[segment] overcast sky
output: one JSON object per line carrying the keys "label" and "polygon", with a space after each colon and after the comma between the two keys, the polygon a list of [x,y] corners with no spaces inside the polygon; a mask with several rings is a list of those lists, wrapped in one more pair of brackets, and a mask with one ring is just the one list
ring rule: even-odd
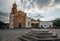
{"label": "overcast sky", "polygon": [[[5,22],[9,22],[9,15],[11,14],[9,14],[11,11],[12,5],[15,1],[16,2],[18,11],[21,10],[27,13],[27,16],[34,18],[34,16],[41,14],[39,15],[43,16],[45,16],[40,19],[44,21],[45,19],[45,21],[49,21],[55,19],[56,18],[60,18],[60,0],[0,0],[0,12],[3,12],[6,14],[2,14],[0,13],[0,20],[4,21]],[[39,18],[38,16],[37,18]]]}

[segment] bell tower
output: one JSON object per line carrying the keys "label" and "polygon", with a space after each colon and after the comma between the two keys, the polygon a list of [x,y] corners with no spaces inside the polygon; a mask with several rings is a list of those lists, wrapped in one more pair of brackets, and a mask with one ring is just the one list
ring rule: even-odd
{"label": "bell tower", "polygon": [[17,6],[15,1],[12,7],[12,12],[14,15],[17,11]]}
{"label": "bell tower", "polygon": [[14,2],[12,6],[11,12],[10,15],[10,29],[12,27],[13,28],[17,28],[18,26],[18,14],[16,2]]}

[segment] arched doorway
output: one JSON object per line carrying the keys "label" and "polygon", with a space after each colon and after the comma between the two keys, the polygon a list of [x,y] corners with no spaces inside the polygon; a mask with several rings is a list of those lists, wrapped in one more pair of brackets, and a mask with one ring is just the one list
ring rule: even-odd
{"label": "arched doorway", "polygon": [[21,23],[19,21],[19,28],[21,28]]}
{"label": "arched doorway", "polygon": [[31,24],[32,28],[39,28],[39,23],[33,23]]}
{"label": "arched doorway", "polygon": [[39,25],[38,22],[37,24],[36,22],[35,27],[37,27],[38,29]]}
{"label": "arched doorway", "polygon": [[49,28],[51,28],[51,25],[49,25]]}
{"label": "arched doorway", "polygon": [[34,25],[34,23],[31,24],[32,28],[36,27]]}

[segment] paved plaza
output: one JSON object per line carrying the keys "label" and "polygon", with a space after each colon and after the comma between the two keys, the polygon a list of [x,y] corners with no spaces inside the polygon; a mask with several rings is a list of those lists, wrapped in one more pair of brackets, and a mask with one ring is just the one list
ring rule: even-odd
{"label": "paved plaza", "polygon": [[18,38],[19,37],[32,30],[46,30],[51,31],[55,33],[57,33],[57,34],[60,39],[60,29],[0,29],[0,41],[19,41]]}

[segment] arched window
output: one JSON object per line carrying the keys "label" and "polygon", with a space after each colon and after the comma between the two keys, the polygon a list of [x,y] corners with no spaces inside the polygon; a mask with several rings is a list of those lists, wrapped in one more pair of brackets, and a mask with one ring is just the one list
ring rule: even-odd
{"label": "arched window", "polygon": [[30,22],[28,22],[28,26],[30,26]]}

